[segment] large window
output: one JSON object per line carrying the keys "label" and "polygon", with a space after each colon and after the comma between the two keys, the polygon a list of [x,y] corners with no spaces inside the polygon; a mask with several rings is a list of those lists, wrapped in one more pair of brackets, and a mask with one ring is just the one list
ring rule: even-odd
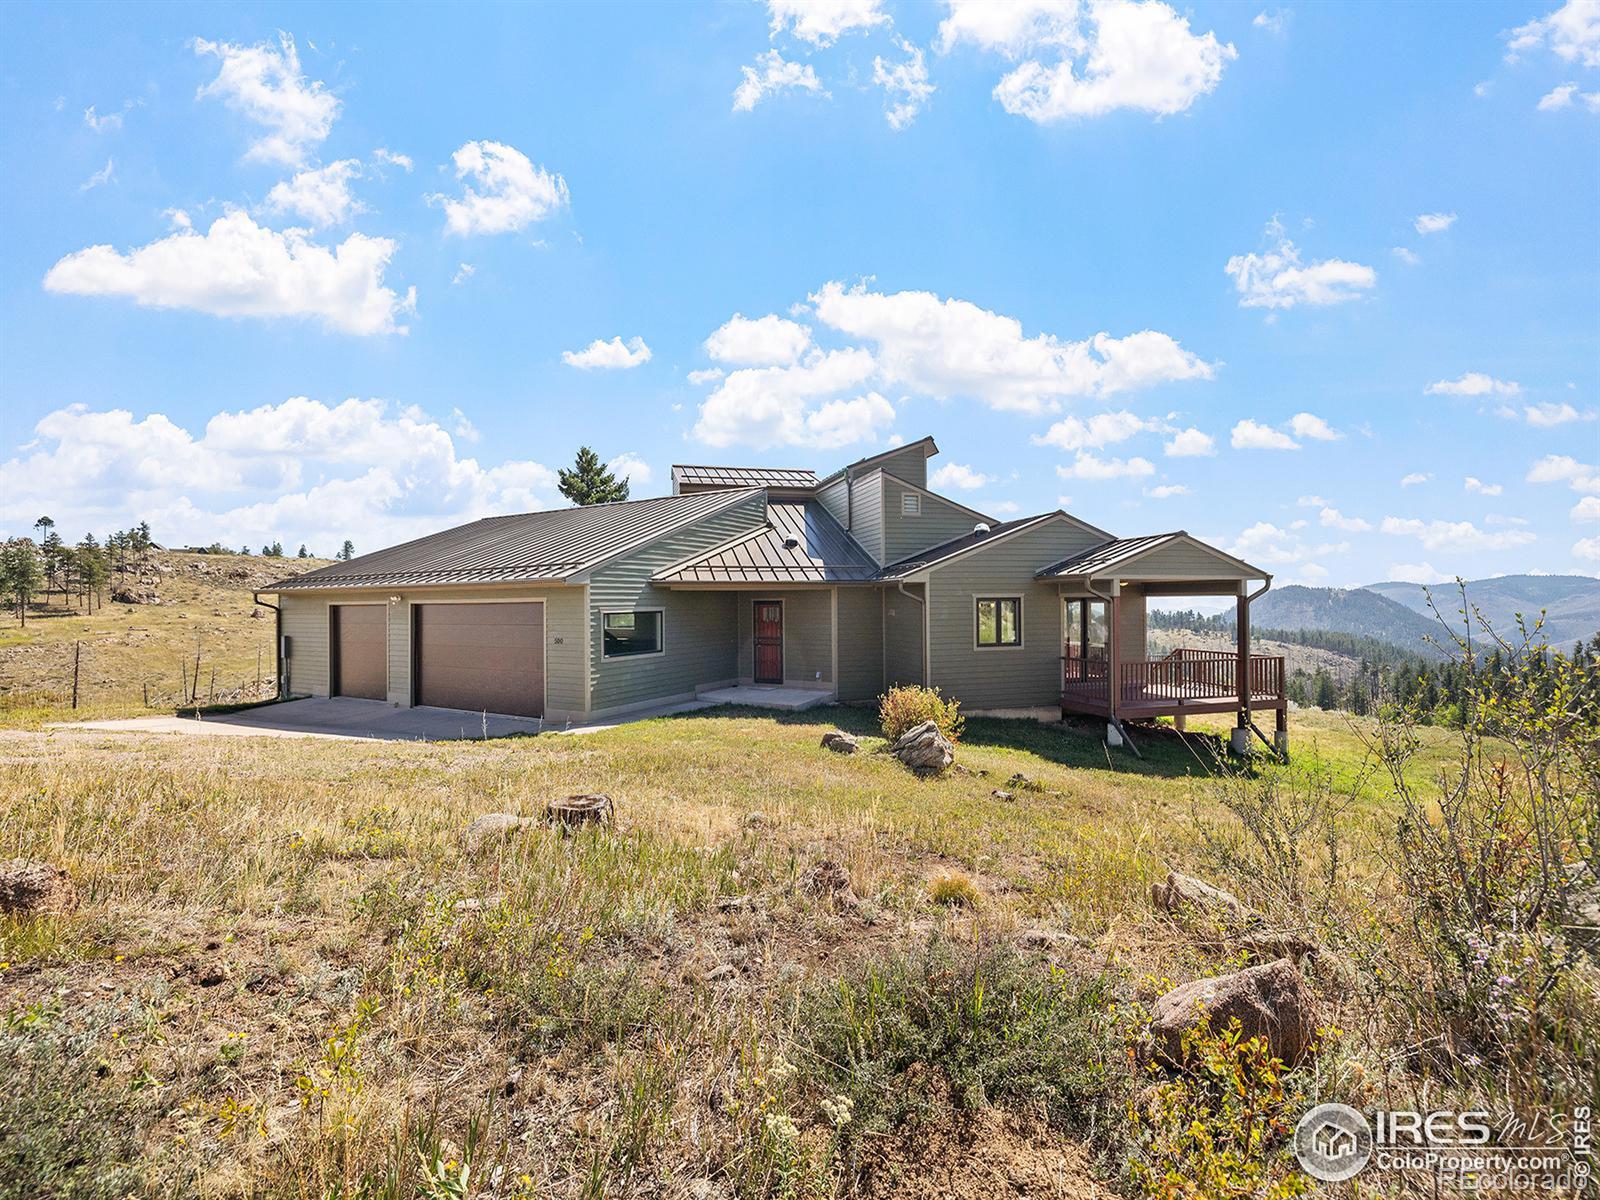
{"label": "large window", "polygon": [[621,658],[661,653],[663,649],[663,614],[660,609],[602,613],[603,654],[604,658]]}
{"label": "large window", "polygon": [[1022,645],[1021,599],[1016,597],[1001,598],[977,598],[976,603],[976,643],[980,648],[1017,647]]}

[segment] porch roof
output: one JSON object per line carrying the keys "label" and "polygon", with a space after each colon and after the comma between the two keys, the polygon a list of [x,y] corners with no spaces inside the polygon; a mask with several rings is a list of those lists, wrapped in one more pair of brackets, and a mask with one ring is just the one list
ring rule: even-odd
{"label": "porch roof", "polygon": [[694,558],[670,566],[654,576],[654,582],[668,584],[761,584],[870,582],[877,576],[877,565],[816,500],[768,500],[767,528],[745,535]]}
{"label": "porch roof", "polygon": [[1271,579],[1271,574],[1200,540],[1181,530],[1166,533],[1110,540],[1087,549],[1038,571],[1036,579],[1093,578],[1111,575],[1139,581],[1177,582],[1222,579]]}

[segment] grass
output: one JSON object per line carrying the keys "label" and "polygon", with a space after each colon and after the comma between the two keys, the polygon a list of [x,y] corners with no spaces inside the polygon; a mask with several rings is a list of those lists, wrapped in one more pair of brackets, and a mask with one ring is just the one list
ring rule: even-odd
{"label": "grass", "polygon": [[[1093,1096],[1101,1143],[1117,1091],[1119,1018],[1149,978],[1225,970],[1225,956],[1174,939],[1148,906],[1148,885],[1173,868],[1215,874],[1200,823],[1226,820],[1195,752],[1173,736],[1146,736],[1142,761],[1083,732],[971,719],[952,774],[921,780],[884,755],[837,756],[817,747],[822,730],[842,725],[878,748],[871,713],[841,708],[780,715],[722,708],[577,736],[447,744],[156,738],[109,734],[0,733],[0,855],[46,858],[71,870],[84,901],[74,916],[5,926],[0,1000],[29,1056],[70,1044],[99,1071],[92,1089],[72,1087],[111,1164],[135,1141],[145,1186],[200,1196],[415,1195],[462,1168],[473,1129],[471,1177],[529,1181],[517,1195],[625,1195],[653,1179],[711,1179],[729,1195],[826,1194],[884,1177],[870,1168],[905,1123],[1008,1105],[1059,1139],[1088,1129],[1070,1116]],[[535,827],[467,854],[459,831],[481,812],[539,813],[546,796],[605,790],[618,802],[617,829],[570,836]],[[1356,779],[1360,741],[1339,719],[1313,713],[1296,722],[1297,767]],[[1042,927],[1090,939],[1070,971],[1010,948],[1017,931]],[[805,869],[823,858],[845,867],[855,903],[841,905],[796,886]],[[68,1148],[40,1142],[33,1180],[70,1168]],[[886,1109],[880,1094],[914,1081],[925,1103]],[[937,902],[940,887],[982,895],[978,906]],[[1441,761],[1446,734],[1428,730],[1425,756]],[[1383,811],[1375,790],[1354,831]],[[1223,879],[1251,901],[1255,880]],[[56,1005],[62,988],[94,1005]],[[1357,868],[1368,882],[1380,875],[1370,855]],[[424,1172],[417,1147],[442,1147]]]}

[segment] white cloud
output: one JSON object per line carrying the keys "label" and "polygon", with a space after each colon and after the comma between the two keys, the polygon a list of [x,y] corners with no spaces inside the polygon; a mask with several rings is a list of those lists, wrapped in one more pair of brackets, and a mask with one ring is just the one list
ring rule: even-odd
{"label": "white cloud", "polygon": [[319,82],[308,82],[302,73],[294,39],[282,33],[277,47],[264,43],[249,47],[197,39],[192,43],[196,54],[216,56],[222,63],[216,79],[198,89],[197,98],[216,97],[267,132],[248,149],[247,158],[298,167],[328,136],[339,111],[340,101]]}
{"label": "white cloud", "polygon": [[1397,246],[1392,249],[1392,253],[1399,261],[1408,266],[1415,266],[1420,264],[1421,258],[1409,248]]}
{"label": "white cloud", "polygon": [[1566,483],[1574,490],[1587,494],[1600,494],[1600,469],[1592,464],[1585,464],[1567,455],[1548,455],[1533,463],[1525,479],[1531,483]]}
{"label": "white cloud", "polygon": [[632,487],[646,487],[653,481],[653,470],[641,457],[632,452],[625,452],[608,462],[607,468],[611,473],[620,479],[626,478]]}
{"label": "white cloud", "polygon": [[721,380],[724,376],[724,371],[719,368],[709,368],[688,372],[687,379],[691,385],[700,386]]}
{"label": "white cloud", "polygon": [[1583,496],[1571,509],[1569,515],[1571,520],[1575,522],[1600,521],[1600,495]]}
{"label": "white cloud", "polygon": [[902,39],[898,45],[907,56],[905,62],[889,63],[879,55],[873,61],[873,83],[885,90],[887,98],[886,118],[892,129],[901,130],[913,121],[935,89],[929,81],[923,50]]}
{"label": "white cloud", "polygon": [[1331,427],[1321,418],[1311,413],[1301,412],[1293,416],[1289,421],[1290,430],[1295,436],[1314,440],[1329,441],[1341,439],[1344,435]]}
{"label": "white cloud", "polygon": [[1319,514],[1319,521],[1322,526],[1349,532],[1368,532],[1373,527],[1363,518],[1346,516],[1334,507],[1322,507]]}
{"label": "white cloud", "polygon": [[971,396],[997,409],[1035,413],[1055,410],[1067,396],[1102,396],[1161,383],[1214,377],[1216,367],[1187,351],[1165,333],[1147,330],[1117,339],[1103,332],[1079,342],[1062,341],[1048,333],[1024,338],[1021,322],[959,299],[942,299],[930,292],[877,293],[831,281],[810,297],[820,321],[839,332],[875,343],[877,360],[886,380],[934,397]]}
{"label": "white cloud", "polygon": [[986,508],[995,515],[1004,516],[1012,516],[1020,511],[1020,506],[1014,501],[998,501],[987,504]]}
{"label": "white cloud", "polygon": [[218,218],[203,236],[182,223],[174,234],[123,254],[108,245],[96,245],[65,256],[50,269],[43,282],[48,292],[127,297],[146,307],[191,309],[219,316],[317,318],[325,327],[362,336],[406,331],[395,318],[414,309],[415,288],[402,297],[384,284],[384,273],[396,247],[392,240],[353,233],[342,243],[331,248],[312,242],[302,230],[279,232],[257,225],[246,213],[235,211]]}
{"label": "white cloud", "polygon": [[1144,489],[1144,496],[1155,499],[1164,499],[1191,494],[1190,490],[1186,485],[1178,484],[1170,484]]}
{"label": "white cloud", "polygon": [[1126,440],[1140,433],[1150,431],[1163,431],[1168,427],[1162,420],[1142,418],[1131,412],[1127,410],[1094,414],[1085,420],[1076,416],[1070,416],[1052,425],[1045,434],[1032,439],[1035,445],[1047,445],[1071,451],[1087,448],[1099,448]]}
{"label": "white cloud", "polygon": [[562,355],[563,361],[573,367],[586,370],[597,369],[633,369],[651,360],[652,352],[641,337],[633,337],[625,344],[619,335],[609,340],[597,339],[580,351],[565,351]]}
{"label": "white cloud", "polygon": [[[1306,546],[1293,530],[1281,528],[1270,522],[1258,522],[1243,531],[1232,543],[1225,546],[1229,553],[1258,565],[1283,565],[1303,562],[1314,551]],[[1321,547],[1327,551],[1334,547]]]}
{"label": "white cloud", "polygon": [[1450,582],[1451,577],[1445,575],[1426,561],[1415,563],[1399,563],[1391,565],[1388,574],[1390,580],[1413,583],[1430,586]]}
{"label": "white cloud", "polygon": [[715,361],[746,366],[788,365],[797,361],[811,346],[811,332],[806,326],[772,315],[750,320],[737,313],[704,341],[704,349]]}
{"label": "white cloud", "polygon": [[472,277],[476,272],[476,268],[471,264],[462,261],[458,267],[452,278],[452,285],[459,285]]}
{"label": "white cloud", "polygon": [[1105,480],[1124,478],[1148,477],[1156,473],[1153,464],[1141,457],[1101,459],[1089,451],[1079,451],[1071,465],[1057,465],[1056,474],[1062,479]]}
{"label": "white cloud", "polygon": [[1515,526],[1520,527],[1529,525],[1530,521],[1525,518],[1513,515],[1492,513],[1485,516],[1485,523],[1492,526],[1501,527]]}
{"label": "white cloud", "polygon": [[1556,87],[1541,97],[1536,106],[1537,111],[1560,111],[1573,107],[1575,99],[1582,102],[1583,106],[1592,112],[1600,112],[1600,92],[1581,93],[1577,85],[1568,83]]}
{"label": "white cloud", "polygon": [[519,231],[567,205],[570,196],[564,178],[533,164],[527,156],[511,146],[489,140],[465,143],[453,155],[456,178],[471,180],[458,199],[433,193],[427,201],[444,205],[447,232],[455,235],[498,234]]}
{"label": "white cloud", "polygon": [[1591,537],[1579,540],[1572,545],[1571,552],[1575,558],[1591,561],[1600,561],[1600,537]]}
{"label": "white cloud", "polygon": [[894,407],[876,392],[869,391],[846,398],[839,394],[861,389],[877,372],[871,353],[858,349],[811,353],[803,363],[787,366],[750,367],[729,373],[702,404],[693,435],[711,446],[742,444],[758,447],[793,446],[828,449],[881,437],[896,417]]}
{"label": "white cloud", "polygon": [[1498,484],[1487,484],[1474,476],[1467,476],[1464,480],[1464,490],[1470,493],[1476,493],[1488,496],[1500,496],[1503,491],[1503,486]]}
{"label": "white cloud", "polygon": [[930,477],[930,485],[935,488],[951,487],[966,490],[975,490],[993,482],[993,478],[962,464],[951,462],[940,466]]}
{"label": "white cloud", "polygon": [[113,159],[109,156],[104,167],[92,174],[79,188],[79,192],[87,192],[115,180],[115,168]]}
{"label": "white cloud", "polygon": [[361,176],[361,163],[354,158],[332,162],[324,167],[302,170],[287,181],[280,181],[268,193],[265,206],[274,213],[298,215],[318,229],[344,223],[365,208],[351,192],[351,181]]}
{"label": "white cloud", "polygon": [[1436,212],[1432,213],[1422,214],[1416,217],[1413,223],[1418,234],[1425,236],[1448,230],[1457,220],[1457,214],[1453,212],[1449,213]]}
{"label": "white cloud", "polygon": [[1313,494],[1299,496],[1295,504],[1299,507],[1310,507],[1321,508],[1326,507],[1328,502],[1322,496]]}
{"label": "white cloud", "polygon": [[1435,395],[1473,396],[1492,395],[1512,396],[1521,393],[1520,385],[1513,381],[1501,381],[1481,372],[1468,372],[1453,380],[1439,380],[1427,385],[1424,394]]}
{"label": "white cloud", "polygon": [[1425,522],[1417,518],[1384,517],[1380,527],[1383,533],[1396,536],[1414,536],[1429,550],[1449,549],[1457,552],[1500,550],[1528,544],[1536,540],[1535,535],[1523,530],[1506,530],[1499,532],[1480,531],[1471,521],[1454,522],[1438,520]]}
{"label": "white cloud", "polygon": [[383,146],[373,150],[372,159],[380,165],[394,166],[408,173],[412,171],[414,167],[413,159],[407,155],[391,151]]}
{"label": "white cloud", "polygon": [[1372,267],[1344,260],[1328,259],[1302,266],[1298,248],[1288,239],[1280,239],[1275,249],[1260,254],[1252,253],[1231,257],[1224,268],[1226,274],[1233,278],[1241,307],[1264,307],[1272,309],[1288,309],[1300,304],[1323,306],[1358,300],[1363,292],[1375,286],[1377,275]]}
{"label": "white cloud", "polygon": [[[33,509],[50,510],[64,528],[106,530],[139,518],[149,520],[161,542],[259,544],[277,539],[330,553],[350,536],[364,552],[485,515],[544,507],[555,499],[555,474],[537,462],[512,460],[491,467],[458,455],[455,435],[416,408],[395,409],[385,401],[350,399],[334,405],[300,396],[247,411],[216,413],[197,435],[158,412],[137,419],[127,410],[96,411],[79,404],[47,414],[35,427],[36,441],[0,468],[0,494],[5,496],[5,521],[32,520]],[[60,486],[67,476],[74,481],[69,495]]]}
{"label": "white cloud", "polygon": [[948,0],[949,13],[940,25],[939,44],[945,52],[964,41],[1020,62],[998,82],[993,94],[1006,111],[1042,124],[1078,117],[1094,117],[1125,108],[1169,116],[1183,111],[1218,85],[1226,63],[1237,56],[1233,45],[1219,42],[1214,33],[1193,34],[1186,18],[1160,0],[1091,0],[1083,7],[1069,0],[1022,0],[996,5],[985,0]]}
{"label": "white cloud", "polygon": [[1298,450],[1301,446],[1285,433],[1246,417],[1236,423],[1231,432],[1231,445],[1236,449],[1269,450]]}
{"label": "white cloud", "polygon": [[134,107],[135,101],[130,100],[126,102],[122,110],[104,114],[97,113],[96,106],[91,106],[85,110],[83,118],[85,126],[96,133],[102,133],[119,131],[123,126],[126,113]]}
{"label": "white cloud", "polygon": [[1593,0],[1568,0],[1558,10],[1513,29],[1508,46],[1508,58],[1514,60],[1520,52],[1546,46],[1564,61],[1591,67],[1600,66],[1600,4]]}
{"label": "white cloud", "polygon": [[1252,26],[1274,34],[1281,34],[1287,25],[1288,15],[1285,11],[1280,9],[1270,14],[1264,10],[1256,14],[1252,21]]}
{"label": "white cloud", "polygon": [[1215,438],[1195,428],[1191,427],[1177,432],[1164,446],[1164,453],[1170,457],[1194,457],[1209,456],[1215,454]]}
{"label": "white cloud", "polygon": [[767,0],[771,33],[774,38],[786,32],[816,47],[827,47],[844,34],[868,31],[877,26],[890,24],[890,17],[881,9],[881,0]]}
{"label": "white cloud", "polygon": [[1428,482],[1432,477],[1431,473],[1414,472],[1403,476],[1400,481],[1400,486],[1407,487],[1418,485]]}
{"label": "white cloud", "polygon": [[1528,424],[1536,427],[1549,428],[1572,422],[1595,420],[1596,414],[1593,410],[1580,411],[1568,403],[1543,402],[1539,404],[1524,406],[1522,413]]}
{"label": "white cloud", "polygon": [[757,57],[755,64],[741,67],[742,81],[733,93],[733,112],[745,112],[753,110],[764,98],[785,90],[799,90],[826,97],[826,92],[811,65],[785,60],[777,50],[770,50]]}

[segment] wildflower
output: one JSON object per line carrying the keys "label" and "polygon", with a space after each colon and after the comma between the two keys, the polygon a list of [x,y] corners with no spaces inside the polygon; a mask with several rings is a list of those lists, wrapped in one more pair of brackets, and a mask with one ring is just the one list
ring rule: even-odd
{"label": "wildflower", "polygon": [[825,1118],[836,1128],[841,1128],[849,1123],[853,1117],[853,1103],[847,1095],[839,1094],[821,1102],[820,1107]]}
{"label": "wildflower", "polygon": [[797,1140],[799,1135],[797,1127],[791,1118],[783,1114],[768,1114],[766,1118],[766,1129],[769,1136],[784,1142]]}
{"label": "wildflower", "polygon": [[793,1077],[797,1072],[797,1068],[780,1052],[771,1063],[769,1073],[774,1080],[781,1083]]}

